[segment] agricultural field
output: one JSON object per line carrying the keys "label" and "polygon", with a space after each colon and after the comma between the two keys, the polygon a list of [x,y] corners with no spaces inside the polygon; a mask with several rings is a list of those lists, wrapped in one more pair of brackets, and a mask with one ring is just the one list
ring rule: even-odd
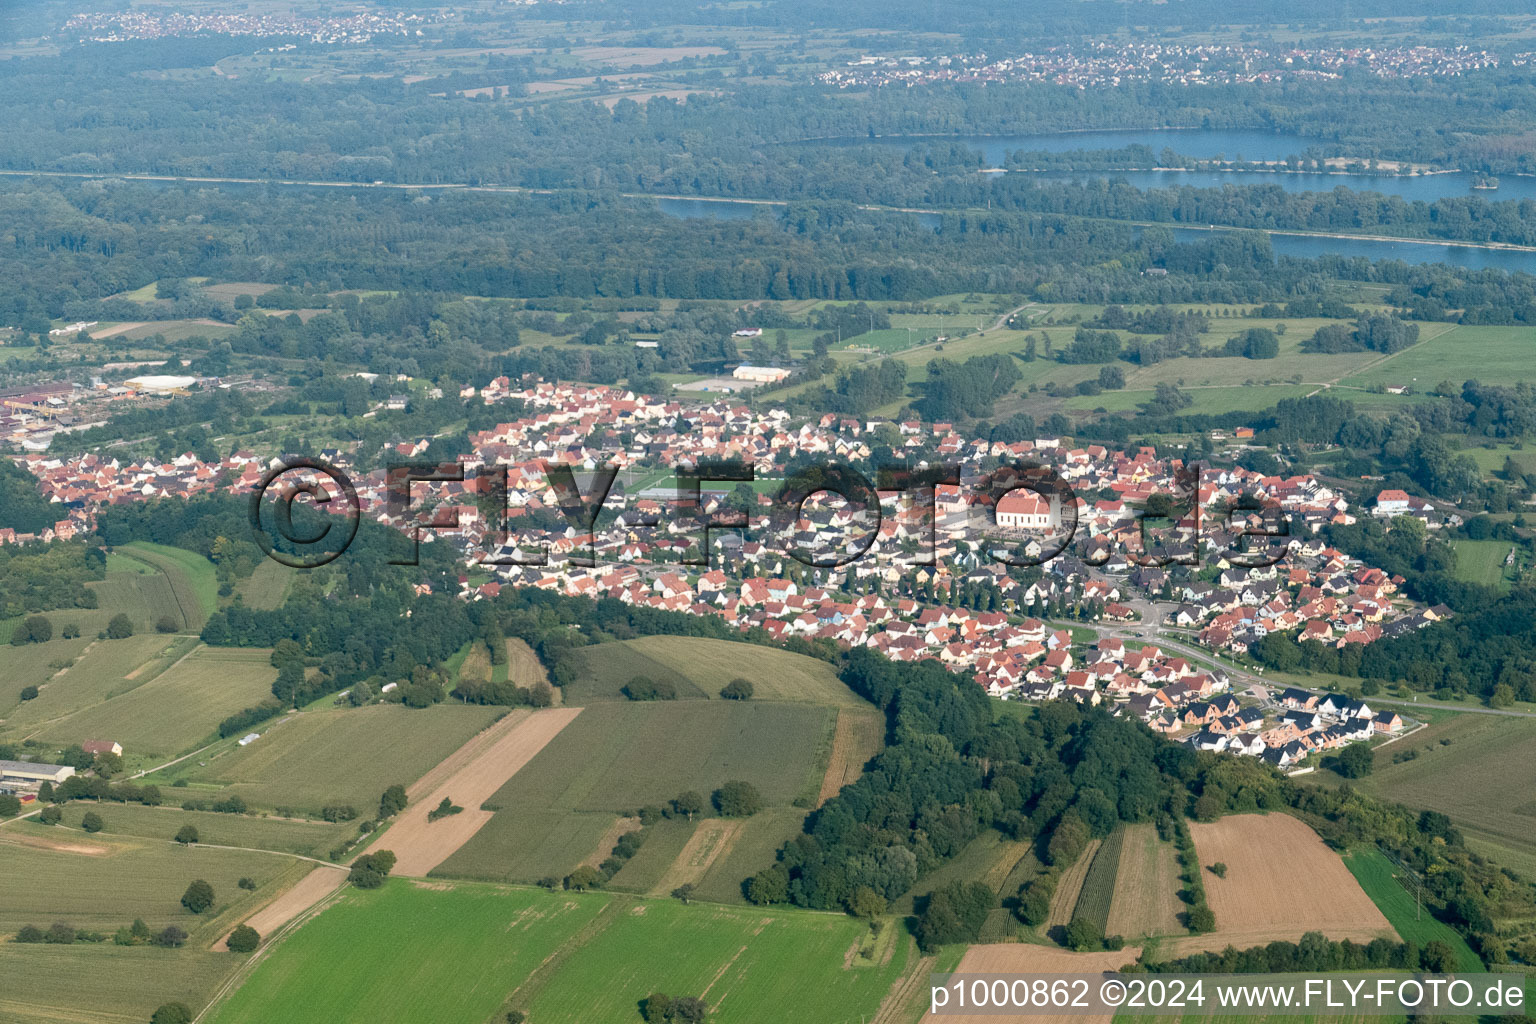
{"label": "agricultural field", "polygon": [[[1231,411],[1259,411],[1270,408],[1283,399],[1302,397],[1317,390],[1313,385],[1273,384],[1262,386],[1197,386],[1184,389],[1192,404],[1182,411],[1185,415],[1214,414]],[[1065,404],[1070,409],[1085,411],[1101,409],[1111,412],[1136,412],[1143,403],[1149,403],[1156,397],[1153,389],[1108,391],[1095,396],[1079,396],[1068,399]]]}
{"label": "agricultural field", "polygon": [[333,802],[351,804],[364,817],[372,814],[382,791],[390,785],[413,783],[497,718],[506,709],[446,704],[418,710],[389,705],[307,711],[255,727],[262,738],[241,748],[232,737],[206,756],[174,766],[149,779],[164,786],[178,778],[187,778],[200,798],[210,786],[242,797],[250,806],[264,808],[293,808],[312,813]]}
{"label": "agricultural field", "polygon": [[50,724],[98,705],[148,683],[196,645],[196,640],[149,633],[118,640],[90,640],[69,666],[55,671],[40,685],[38,697],[17,706],[6,719],[4,727],[6,733],[23,737],[48,728]]}
{"label": "agricultural field", "polygon": [[[187,630],[193,632],[199,631],[218,604],[218,584],[213,563],[201,555],[181,548],[141,541],[137,541],[118,549],[118,553],[148,565],[169,579],[175,608]],[[170,608],[156,610],[160,614],[170,614]]]}
{"label": "agricultural field", "polygon": [[89,739],[112,738],[135,755],[176,755],[212,738],[220,720],[269,696],[276,671],[269,663],[270,652],[263,649],[218,649],[199,647],[150,681],[104,703],[100,703],[44,725],[37,733],[42,740],[62,744],[79,743]]}
{"label": "agricultural field", "polygon": [[[1080,857],[1062,872],[1052,899],[1049,913],[1045,926],[1047,930],[1064,927],[1071,922],[1079,905],[1085,882],[1104,841],[1090,840]],[[1098,900],[1096,896],[1090,899],[1090,905]]]}
{"label": "agricultural field", "polygon": [[[388,849],[397,855],[396,874],[424,877],[450,856],[494,816],[484,803],[580,714],[581,708],[550,709],[506,715],[496,726],[476,738],[406,792],[413,803],[390,823],[386,837],[375,839],[368,852]],[[433,820],[434,809],[446,801],[464,809],[442,821]]]}
{"label": "agricultural field", "polygon": [[[997,974],[1095,974],[1116,970],[1135,961],[1142,951],[1134,945],[1118,951],[1079,953],[1055,947],[1024,943],[971,945],[955,968],[950,969],[958,973]],[[1030,1014],[1028,1020],[1042,1024],[1110,1024],[1114,1015],[1094,1016],[1079,1012],[1062,1014]],[[925,1013],[921,1024],[992,1024],[1005,1018],[984,1014],[937,1014]]]}
{"label": "agricultural field", "polygon": [[[1470,847],[1529,877],[1536,873],[1536,852],[1531,843],[1536,830],[1536,801],[1527,796],[1536,788],[1536,764],[1529,755],[1536,741],[1536,718],[1465,713],[1444,715],[1410,738],[1377,750],[1374,773],[1352,783],[1370,796],[1447,814],[1464,834]],[[1396,762],[1397,756],[1413,752],[1414,758]],[[1489,779],[1499,779],[1499,786],[1486,785]]]}
{"label": "agricultural field", "polygon": [[1126,835],[1126,826],[1121,825],[1099,844],[1080,886],[1069,920],[1081,918],[1094,921],[1103,932],[1110,916],[1112,903],[1116,892]]}
{"label": "agricultural field", "polygon": [[236,593],[246,606],[259,610],[272,609],[280,606],[290,586],[299,571],[269,559],[264,559],[257,567],[254,573],[236,585]]}
{"label": "agricultural field", "polygon": [[[171,841],[182,826],[191,825],[198,830],[200,843],[209,846],[229,846],[322,858],[343,840],[356,835],[356,823],[331,824],[327,822],[183,810],[177,800],[183,791],[165,791],[167,803],[157,808],[131,804],[98,806],[92,803],[75,802],[63,807],[63,822],[65,826],[78,828],[85,812],[94,811],[106,820],[107,826],[99,835],[107,838],[128,837]],[[41,835],[58,835],[46,826],[30,824]]]}
{"label": "agricultural field", "polygon": [[581,666],[581,675],[563,690],[565,703],[578,705],[594,701],[625,699],[620,690],[635,675],[670,681],[677,687],[679,699],[719,699],[719,690],[737,676],[746,678],[754,684],[754,701],[796,701],[844,706],[869,706],[838,679],[832,666],[817,659],[766,646],[706,638],[674,636],[651,636],[579,649],[575,654]]}
{"label": "agricultural field", "polygon": [[288,1024],[364,1019],[380,1024],[481,1024],[508,1009],[526,1009],[531,1020],[571,1024],[638,1019],[637,1002],[651,991],[705,995],[719,1024],[779,1022],[790,1006],[811,1020],[837,1022],[872,1013],[909,964],[910,944],[894,943],[873,964],[853,957],[867,926],[841,915],[640,900],[608,893],[554,893],[459,883],[443,892],[398,879],[375,893],[350,892],[285,941],[256,967],[249,980],[207,1017],[211,1024],[282,1021]]}
{"label": "agricultural field", "polygon": [[1363,942],[1379,936],[1393,936],[1391,926],[1342,862],[1305,823],[1286,814],[1232,814],[1212,823],[1189,824],[1202,868],[1220,862],[1229,866],[1224,878],[1207,870],[1202,877],[1216,922],[1215,932],[1167,940],[1159,945],[1158,952],[1173,957],[1203,950],[1220,950],[1229,945],[1242,949],[1279,939],[1297,942],[1305,932],[1318,931],[1330,938]]}
{"label": "agricultural field", "polygon": [[832,730],[832,710],[804,704],[712,701],[681,701],[645,703],[593,703],[484,804],[495,812],[490,822],[437,870],[444,876],[532,882],[545,875],[563,876],[591,854],[616,817],[648,804],[663,804],[690,788],[706,795],[727,780],[750,781],[762,794],[766,810],[751,820],[737,842],[768,853],[797,829],[806,811],[789,806],[795,798],[820,785],[826,762],[818,757]]}
{"label": "agricultural field", "polygon": [[1008,840],[994,830],[988,830],[973,840],[956,856],[921,878],[910,891],[892,902],[890,912],[899,916],[915,913],[915,904],[932,892],[955,881],[983,881],[1001,896],[1012,896],[1028,874],[1025,869],[1037,867],[1030,844]]}
{"label": "agricultural field", "polygon": [[1113,892],[1105,925],[1105,934],[1118,934],[1132,940],[1141,937],[1183,934],[1183,928],[1178,916],[1183,907],[1178,897],[1180,884],[1177,854],[1173,844],[1159,839],[1155,827],[1150,824],[1124,825]]}
{"label": "agricultural field", "polygon": [[1421,947],[1432,941],[1443,941],[1455,951],[1459,971],[1484,971],[1484,965],[1459,933],[1437,920],[1417,905],[1415,899],[1397,878],[1399,870],[1382,852],[1374,848],[1351,850],[1344,858],[1345,864],[1367,894],[1388,919],[1402,939]]}
{"label": "agricultural field", "polygon": [[883,749],[886,727],[885,717],[874,707],[859,708],[850,706],[838,709],[831,753],[817,798],[817,807],[837,795],[843,787],[852,784],[862,775],[864,765]]}
{"label": "agricultural field", "polygon": [[155,1008],[171,1000],[195,1007],[205,1005],[244,958],[189,946],[173,951],[148,946],[118,947],[109,942],[104,944],[26,945],[0,941],[0,972],[8,981],[0,993],[0,1018],[10,1024],[124,1024],[148,1021]]}
{"label": "agricultural field", "polygon": [[[265,897],[262,890],[288,876],[284,873],[308,871],[294,858],[266,852],[188,846],[103,832],[94,835],[60,826],[49,827],[23,822],[0,828],[0,935],[10,935],[26,923],[46,927],[55,920],[109,933],[139,917],[156,930],[175,923],[196,938],[216,929],[225,917],[236,917]],[[217,898],[214,914],[192,915],[179,901],[188,884],[199,877],[211,883]],[[259,885],[255,893],[239,889],[236,883],[242,877],[250,877]],[[115,806],[95,808],[111,830]]]}
{"label": "agricultural field", "polygon": [[[91,641],[84,637],[69,640],[57,639],[44,643],[27,644],[19,647],[5,646],[5,671],[0,677],[0,721],[0,732],[8,734],[14,731],[13,722],[26,708],[20,701],[20,692],[29,685],[41,686],[62,667],[80,655]],[[8,641],[10,623],[0,623],[0,634]],[[55,623],[55,637],[59,631]]]}

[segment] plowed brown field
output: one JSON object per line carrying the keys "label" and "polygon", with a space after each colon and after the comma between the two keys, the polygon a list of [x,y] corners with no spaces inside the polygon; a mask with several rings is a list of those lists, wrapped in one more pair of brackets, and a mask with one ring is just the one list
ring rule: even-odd
{"label": "plowed brown field", "polygon": [[1367,941],[1378,936],[1395,937],[1395,932],[1334,851],[1328,848],[1310,827],[1288,814],[1236,814],[1208,824],[1191,823],[1191,830],[1202,869],[1220,861],[1228,865],[1225,879],[1207,870],[1202,875],[1217,931],[1169,940],[1159,946],[1159,953],[1172,957],[1203,950],[1220,950],[1229,945],[1242,949],[1277,940],[1297,941],[1305,932],[1318,931],[1332,939]]}

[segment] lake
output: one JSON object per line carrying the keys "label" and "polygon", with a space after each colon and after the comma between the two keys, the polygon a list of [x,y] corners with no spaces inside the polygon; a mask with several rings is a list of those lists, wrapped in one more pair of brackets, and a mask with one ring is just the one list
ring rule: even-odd
{"label": "lake", "polygon": [[1310,172],[1282,173],[1219,171],[1127,171],[1036,172],[1030,176],[1045,180],[1121,179],[1140,189],[1189,187],[1210,188],[1231,185],[1243,186],[1274,185],[1288,192],[1324,192],[1340,187],[1402,197],[1405,201],[1431,202],[1443,198],[1459,196],[1476,196],[1488,201],[1536,199],[1536,177],[1504,175],[1497,190],[1477,190],[1472,188],[1473,176],[1463,172],[1403,177]]}
{"label": "lake", "polygon": [[1140,130],[1107,130],[1009,135],[978,135],[922,137],[908,136],[814,140],[815,144],[847,146],[877,145],[907,148],[926,142],[942,143],[957,142],[981,151],[988,167],[1002,167],[1009,151],[1041,151],[1055,153],[1115,149],[1144,144],[1159,153],[1165,146],[1183,155],[1205,160],[1218,158],[1270,161],[1301,155],[1312,146],[1322,149],[1335,144],[1323,139],[1260,130],[1144,129]]}
{"label": "lake", "polygon": [[[1287,133],[1232,129],[1094,130],[1090,131],[992,136],[890,137],[833,140],[819,143],[843,146],[876,145],[907,149],[923,143],[957,142],[980,151],[988,168],[1003,168],[1008,151],[1063,153],[1067,152],[1121,149],[1133,145],[1145,145],[1158,152],[1167,147],[1182,155],[1206,161],[1214,158],[1277,161],[1304,154],[1310,148],[1338,148],[1337,142]],[[1536,198],[1536,177],[1503,175],[1497,190],[1473,190],[1473,176],[1462,172],[1414,176],[1218,171],[1044,171],[1039,176],[1052,179],[1122,178],[1138,188],[1215,187],[1222,185],[1274,184],[1289,192],[1328,191],[1340,186],[1429,202],[1446,197],[1477,195],[1489,201]]]}

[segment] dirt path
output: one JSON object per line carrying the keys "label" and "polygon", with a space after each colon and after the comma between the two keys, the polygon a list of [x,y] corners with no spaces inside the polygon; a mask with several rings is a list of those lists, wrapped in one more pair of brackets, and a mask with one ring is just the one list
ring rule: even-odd
{"label": "dirt path", "polygon": [[443,783],[471,764],[488,749],[502,739],[531,714],[526,708],[512,711],[468,740],[455,751],[407,788],[407,796],[411,803],[434,791]]}
{"label": "dirt path", "polygon": [[908,972],[896,980],[871,1019],[871,1024],[904,1024],[911,1019],[910,1008],[922,997],[937,961],[936,955],[916,958]]}
{"label": "dirt path", "polygon": [[651,895],[664,896],[686,883],[697,884],[717,861],[727,855],[738,839],[745,824],[745,819],[707,819],[701,822],[676,859],[651,891]]}
{"label": "dirt path", "polygon": [[[422,878],[461,847],[491,819],[492,812],[481,810],[481,805],[525,765],[580,713],[580,707],[537,710],[518,720],[510,729],[498,730],[494,741],[480,743],[478,752],[461,760],[459,752],[448,760],[461,766],[451,771],[434,770],[407,792],[418,794],[386,833],[369,847],[368,853],[387,848],[397,856],[394,874]],[[446,797],[465,808],[463,812],[429,824],[427,814]]]}
{"label": "dirt path", "polygon": [[[257,931],[264,940],[337,890],[346,881],[347,873],[345,868],[325,866],[316,868],[247,919],[244,923]],[[214,950],[227,951],[225,944],[228,937],[228,932],[215,943]]]}

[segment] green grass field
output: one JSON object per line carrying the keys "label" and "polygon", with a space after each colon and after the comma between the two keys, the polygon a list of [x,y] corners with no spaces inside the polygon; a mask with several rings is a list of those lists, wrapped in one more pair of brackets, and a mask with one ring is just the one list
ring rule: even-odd
{"label": "green grass field", "polygon": [[328,803],[350,803],[364,818],[375,813],[380,793],[391,784],[411,784],[497,718],[504,709],[450,705],[414,710],[396,704],[308,711],[254,727],[262,738],[242,748],[233,737],[196,759],[173,766],[149,779],[163,786],[184,777],[206,797],[205,787],[217,786],[242,797],[250,806],[268,809],[284,807],[316,814]]}
{"label": "green grass field", "polygon": [[269,663],[270,652],[263,649],[220,649],[200,647],[152,680],[121,695],[47,724],[38,730],[40,738],[62,744],[83,742],[88,739],[115,739],[132,755],[176,755],[212,738],[219,721],[231,714],[268,698],[276,672]]}
{"label": "green grass field", "polygon": [[820,660],[769,647],[716,639],[675,636],[652,636],[582,648],[575,653],[583,669],[577,680],[564,688],[565,703],[575,705],[604,700],[625,700],[620,689],[635,675],[674,682],[680,698],[719,698],[719,690],[737,676],[753,682],[755,700],[797,701],[841,706],[868,705],[837,678],[832,666]]}
{"label": "green grass field", "polygon": [[[1192,404],[1181,412],[1188,415],[1211,414],[1232,411],[1259,411],[1270,408],[1283,399],[1302,397],[1316,390],[1314,386],[1281,384],[1261,386],[1211,387],[1205,386],[1190,388],[1185,391]],[[1135,411],[1144,403],[1150,402],[1155,396],[1154,390],[1125,390],[1106,392],[1092,396],[1076,396],[1065,401],[1068,408],[1085,411],[1102,408],[1111,412]]]}
{"label": "green grass field", "polygon": [[257,967],[249,980],[208,1018],[212,1024],[303,1024],[365,1019],[376,1024],[483,1024],[510,1008],[526,1010],[531,1021],[576,1024],[639,1020],[638,1001],[654,990],[706,996],[716,1024],[777,1024],[791,1007],[798,1019],[840,1023],[873,1012],[909,963],[908,944],[897,943],[888,962],[844,967],[846,957],[867,931],[866,925],[842,915],[640,900],[603,893],[556,893],[461,884],[444,893],[397,880],[376,893],[351,892],[288,939]]}
{"label": "green grass field", "polygon": [[[1466,836],[1468,845],[1528,877],[1536,875],[1536,801],[1529,796],[1536,787],[1536,763],[1529,754],[1536,746],[1536,719],[1464,713],[1446,715],[1404,741],[1377,750],[1374,773],[1353,783],[1370,795],[1447,814]],[[1411,750],[1419,753],[1414,759],[1393,763],[1394,755]]]}
{"label": "green grass field", "polygon": [[1506,567],[1505,561],[1514,546],[1510,542],[1490,540],[1478,541],[1458,539],[1450,541],[1456,553],[1456,578],[1505,590],[1517,578],[1525,562],[1517,548],[1514,565]]}
{"label": "green grass field", "polygon": [[[438,869],[443,876],[508,881],[535,881],[545,875],[564,876],[592,852],[616,815],[650,804],[663,804],[687,789],[707,795],[725,781],[742,778],[758,788],[768,809],[784,809],[785,815],[751,820],[740,842],[771,856],[773,848],[796,831],[806,812],[788,805],[825,769],[819,758],[832,710],[794,703],[676,701],[635,704],[593,703],[486,803],[497,812],[490,822]],[[732,887],[770,861],[755,862],[752,870],[730,881]],[[722,884],[721,898],[741,898]]]}
{"label": "green grass field", "polygon": [[1518,327],[1454,326],[1444,332],[1360,373],[1347,377],[1342,383],[1365,386],[1372,384],[1409,384],[1419,391],[1427,391],[1446,379],[1457,384],[1474,377],[1481,380],[1512,384],[1518,381],[1536,380],[1536,340],[1529,329]]}
{"label": "green grass field", "polygon": [[1483,963],[1455,930],[1434,918],[1426,911],[1419,912],[1414,899],[1396,878],[1397,868],[1376,848],[1350,850],[1343,861],[1368,895],[1402,938],[1421,947],[1431,941],[1443,941],[1456,951],[1458,970],[1477,972],[1485,970]]}

